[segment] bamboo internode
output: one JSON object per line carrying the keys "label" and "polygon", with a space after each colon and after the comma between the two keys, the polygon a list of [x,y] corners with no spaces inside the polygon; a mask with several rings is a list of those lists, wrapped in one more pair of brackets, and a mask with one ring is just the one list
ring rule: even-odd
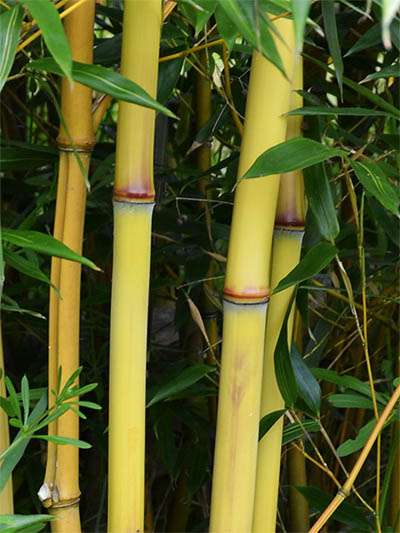
{"label": "bamboo internode", "polygon": [[[61,106],[62,119],[58,140],[60,156],[54,236],[80,255],[82,247],[86,200],[86,181],[94,139],[92,112],[92,91],[88,87],[62,79]],[[53,404],[54,398],[51,391],[56,388],[58,368],[62,368],[61,386],[79,366],[80,281],[81,275],[81,267],[79,263],[53,258],[51,278],[59,293],[51,289],[50,297],[49,342],[49,405]],[[80,496],[79,483],[79,450],[76,446],[64,445],[59,447],[49,443],[45,482],[39,492],[39,496],[55,517],[52,523],[52,531],[58,533],[66,531],[80,532],[79,501]],[[71,48],[73,59],[85,63],[92,63],[93,54],[94,0],[88,0],[74,10],[65,21],[65,29]],[[79,419],[76,413],[69,411],[49,427],[49,434],[78,439],[79,436]],[[78,0],[69,0],[68,7],[74,6]]]}
{"label": "bamboo internode", "polygon": [[[213,481],[210,529],[213,533],[232,532],[242,533],[251,531],[252,525],[255,486],[264,341],[267,302],[269,298],[270,259],[276,206],[279,187],[279,176],[269,176],[257,179],[239,181],[235,196],[224,293],[224,322],[221,372]],[[286,119],[283,115],[289,111],[290,93],[290,83],[277,68],[256,51],[253,58],[246,109],[244,131],[239,166],[239,177],[243,174],[265,150],[285,140],[286,132]],[[292,21],[280,18],[275,24],[285,43],[276,40],[288,77],[292,73],[293,47]]]}
{"label": "bamboo internode", "polygon": [[[129,532],[142,532],[144,519],[145,415],[145,394],[148,306],[151,244],[151,221],[154,202],[153,163],[155,111],[135,105],[121,102],[119,106],[116,157],[116,174],[114,188],[114,248],[111,313],[110,362],[109,469],[108,530],[112,533]],[[160,0],[132,0],[125,3],[124,13],[121,70],[122,75],[136,82],[152,96],[156,97],[162,8]]]}
{"label": "bamboo internode", "polygon": [[[298,263],[300,259],[302,239],[304,231],[304,186],[301,170],[281,175],[278,203],[275,220],[275,228],[272,252],[271,286],[275,287]],[[253,532],[258,533],[269,531],[275,531],[279,481],[283,418],[280,418],[261,440],[258,448],[256,489],[254,509]],[[271,296],[268,310],[266,328],[260,418],[276,410],[283,409],[284,403],[275,376],[274,353],[281,328],[293,294],[293,287]],[[291,94],[291,109],[301,107],[302,99],[295,91],[302,87],[302,64],[297,60]],[[288,117],[287,139],[300,136],[301,121],[298,117]],[[292,338],[294,313],[292,309],[288,322],[288,340]]]}

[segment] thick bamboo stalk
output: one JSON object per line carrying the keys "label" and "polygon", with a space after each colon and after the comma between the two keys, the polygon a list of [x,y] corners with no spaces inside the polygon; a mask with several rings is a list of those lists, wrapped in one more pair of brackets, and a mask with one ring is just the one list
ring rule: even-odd
{"label": "thick bamboo stalk", "polygon": [[[143,531],[144,511],[145,419],[145,395],[147,332],[152,212],[154,204],[153,163],[155,112],[149,109],[121,102],[119,109],[116,157],[116,175],[114,189],[114,249],[111,314],[110,367],[109,469],[108,532],[114,533]],[[132,0],[125,3],[124,12],[121,73],[136,82],[152,96],[156,95],[161,22],[162,16],[160,0]]]}
{"label": "thick bamboo stalk", "polygon": [[[60,166],[55,225],[54,232],[67,246],[80,254],[82,249],[83,233],[86,199],[86,179],[90,161],[90,153],[94,143],[93,123],[91,110],[92,102],[92,90],[86,87],[65,79],[62,81],[61,100],[62,122],[58,139],[60,153]],[[52,278],[59,289],[60,298],[52,293],[50,305],[49,358],[49,385],[54,387],[58,368],[62,368],[61,386],[79,366],[80,281],[81,268],[79,263],[63,260],[52,262]],[[52,523],[52,531],[56,533],[80,531],[79,501],[79,449],[74,446],[58,446],[54,448],[50,444],[45,482],[38,494],[55,517]],[[87,0],[74,10],[65,21],[65,30],[70,43],[73,60],[91,64],[93,55],[94,0]],[[58,420],[56,426],[49,427],[50,435],[55,430],[60,437],[79,438],[79,417],[70,410]],[[70,0],[67,6],[72,8],[80,0]]]}
{"label": "thick bamboo stalk", "polygon": [[[252,180],[240,181],[236,190],[229,248],[224,294],[224,320],[221,370],[211,509],[210,531],[214,533],[230,532],[245,533],[251,531],[254,499],[260,404],[266,309],[269,296],[268,284],[270,275],[269,268],[275,212],[279,186],[279,175]],[[239,177],[246,171],[260,154],[270,147],[283,141],[286,135],[286,120],[283,115],[289,110],[290,85],[287,79],[269,62],[256,51],[252,63],[239,168]],[[277,41],[286,70],[290,76],[293,44],[292,22],[281,18],[275,25],[288,46]]]}
{"label": "thick bamboo stalk", "polygon": [[[12,480],[10,479],[0,493],[0,515],[13,513],[13,491]],[[9,431],[8,418],[6,412],[0,408],[0,455],[9,445]],[[3,349],[1,329],[1,321],[0,323],[0,369],[1,373],[0,384],[0,395],[4,397],[6,396],[6,390],[4,382],[4,375],[5,371]]]}
{"label": "thick bamboo stalk", "polygon": [[[304,228],[304,186],[301,172],[292,172],[281,176],[278,205],[276,215],[272,259],[271,287],[275,287],[299,262]],[[259,443],[257,465],[257,478],[254,510],[253,531],[257,533],[275,530],[279,481],[281,445],[283,421],[282,417],[267,433]],[[275,377],[274,354],[277,341],[293,292],[291,288],[272,296],[269,304],[266,329],[260,418],[273,411],[281,409],[285,406]],[[291,108],[301,107],[301,97],[292,90],[302,88],[302,66],[298,59],[296,66],[292,89]],[[287,139],[300,135],[301,122],[298,117],[289,117],[287,131]],[[288,324],[288,338],[291,339],[292,335],[294,313],[292,311]]]}

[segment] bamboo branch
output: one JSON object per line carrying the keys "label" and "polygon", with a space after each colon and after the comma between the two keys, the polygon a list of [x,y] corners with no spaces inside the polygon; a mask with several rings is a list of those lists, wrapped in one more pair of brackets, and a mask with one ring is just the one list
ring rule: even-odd
{"label": "bamboo branch", "polygon": [[392,395],[389,401],[382,412],[375,426],[359,456],[344,485],[339,490],[337,494],[312,527],[309,533],[318,533],[323,527],[335,511],[349,495],[357,477],[365,462],[375,442],[383,429],[384,425],[391,413],[400,397],[400,385],[398,385]]}

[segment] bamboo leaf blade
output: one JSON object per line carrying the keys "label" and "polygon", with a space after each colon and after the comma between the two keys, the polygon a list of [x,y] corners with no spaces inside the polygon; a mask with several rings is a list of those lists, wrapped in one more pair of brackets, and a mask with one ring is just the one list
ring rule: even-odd
{"label": "bamboo leaf blade", "polygon": [[301,52],[303,48],[303,41],[305,28],[310,7],[311,3],[311,0],[291,0],[291,7],[292,11],[295,30],[295,36],[296,48],[298,52]]}
{"label": "bamboo leaf blade", "polygon": [[9,10],[0,15],[0,48],[1,52],[0,63],[0,93],[7,80],[7,78],[11,70],[16,52],[23,18],[23,11],[20,5],[16,5]]}
{"label": "bamboo leaf blade", "polygon": [[286,277],[282,279],[274,290],[273,294],[277,293],[301,282],[311,278],[317,274],[327,266],[337,254],[337,250],[335,246],[327,242],[321,242],[310,249],[300,262]]}
{"label": "bamboo leaf blade", "polygon": [[274,362],[276,379],[279,389],[287,407],[293,406],[298,395],[298,388],[296,379],[289,352],[287,331],[289,311],[286,316],[279,335],[274,355]]}
{"label": "bamboo leaf blade", "polygon": [[319,415],[321,404],[321,390],[319,384],[294,344],[293,343],[290,353],[290,357],[292,366],[296,380],[299,395],[304,401],[307,406],[315,415]]}
{"label": "bamboo leaf blade", "polygon": [[341,107],[314,106],[305,107],[296,109],[291,111],[286,115],[291,116],[331,116],[335,115],[340,116],[387,116],[388,112],[371,109],[356,107]]}
{"label": "bamboo leaf blade", "polygon": [[219,3],[219,7],[246,40],[276,66],[280,70],[284,73],[282,61],[273,38],[266,18],[257,9],[255,10],[251,2],[242,2],[238,0],[225,0]]}
{"label": "bamboo leaf blade", "polygon": [[384,67],[380,70],[365,77],[361,82],[361,83],[365,83],[373,80],[386,78],[393,77],[400,77],[400,64]]}
{"label": "bamboo leaf blade", "polygon": [[260,422],[259,437],[260,441],[263,437],[272,427],[284,414],[287,411],[284,409],[280,410],[278,410],[267,414],[267,415],[263,416]]}
{"label": "bamboo leaf blade", "polygon": [[99,271],[100,269],[90,260],[76,253],[61,242],[49,235],[39,232],[31,230],[20,230],[16,229],[2,228],[2,239],[3,241],[20,247],[29,249],[51,256],[55,256],[59,257],[80,263],[94,270]]}
{"label": "bamboo leaf blade", "polygon": [[77,439],[66,437],[54,435],[48,435],[34,434],[32,438],[44,440],[51,442],[53,442],[58,445],[70,445],[75,446],[81,449],[88,449],[92,447],[92,445],[84,441]]}
{"label": "bamboo leaf blade", "polygon": [[298,137],[279,144],[269,149],[259,156],[255,162],[241,179],[246,179],[255,178],[285,173],[306,168],[334,157],[341,156],[345,153],[343,150],[328,147],[318,142],[302,137]]}
{"label": "bamboo leaf blade", "polygon": [[362,161],[352,161],[351,165],[356,174],[357,177],[367,193],[374,197],[387,209],[395,215],[399,215],[399,196],[398,192],[389,180],[378,164],[370,160],[364,160]]}
{"label": "bamboo leaf blade", "polygon": [[22,0],[23,4],[27,7],[40,28],[47,47],[63,74],[72,79],[72,53],[58,12],[53,3],[49,0]]}
{"label": "bamboo leaf blade", "polygon": [[10,250],[4,249],[4,255],[5,263],[11,267],[25,275],[33,278],[43,282],[50,285],[50,280],[47,275],[42,272],[38,266],[33,262]]}
{"label": "bamboo leaf blade", "polygon": [[360,429],[357,435],[354,439],[349,439],[339,445],[337,449],[337,453],[340,457],[344,457],[349,455],[359,450],[364,446],[368,439],[376,423],[375,419],[372,419]]}
{"label": "bamboo leaf blade", "polygon": [[41,514],[30,515],[14,514],[10,515],[4,514],[0,516],[0,530],[4,533],[17,533],[19,532],[34,533],[43,529],[46,522],[49,522],[54,519],[52,515],[46,514],[47,515]]}
{"label": "bamboo leaf blade", "polygon": [[195,383],[210,373],[215,372],[216,368],[206,365],[199,364],[185,369],[177,376],[173,378],[167,383],[149,393],[150,398],[146,406],[149,407],[176,394],[181,392]]}
{"label": "bamboo leaf blade", "polygon": [[305,189],[311,212],[315,219],[321,235],[327,240],[333,242],[339,233],[340,227],[332,192],[324,164],[323,163],[307,168],[304,175],[304,179]]}
{"label": "bamboo leaf blade", "polygon": [[[177,118],[172,112],[154,99],[144,90],[139,85],[118,73],[107,68],[97,65],[74,62],[72,68],[72,79],[97,91],[103,93],[110,95],[117,99],[149,108],[162,113],[172,118]],[[29,68],[36,70],[43,70],[58,75],[62,75],[61,70],[52,58],[44,58],[33,61],[29,64]]]}
{"label": "bamboo leaf blade", "polygon": [[320,3],[324,22],[324,26],[326,37],[335,68],[335,72],[339,87],[341,96],[343,100],[343,75],[344,69],[336,22],[335,5],[334,0],[325,0]]}

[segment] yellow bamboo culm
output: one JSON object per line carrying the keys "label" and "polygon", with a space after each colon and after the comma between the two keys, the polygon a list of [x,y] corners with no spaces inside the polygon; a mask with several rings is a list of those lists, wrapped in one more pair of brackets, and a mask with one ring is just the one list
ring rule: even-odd
{"label": "yellow bamboo culm", "polygon": [[[279,183],[279,175],[240,181],[236,190],[229,248],[224,294],[224,318],[222,356],[212,494],[210,529],[211,533],[247,533],[252,531],[253,510],[255,487],[264,340],[267,302],[269,298],[270,256]],[[290,99],[290,83],[278,69],[256,51],[252,63],[239,168],[240,177],[265,150],[285,140],[286,132],[286,120],[283,115],[288,112]],[[286,44],[276,39],[285,69],[289,76],[292,71],[293,30],[291,20],[279,19],[274,23]]]}
{"label": "yellow bamboo culm", "polygon": [[[153,159],[155,112],[146,108],[122,102],[119,105],[116,157],[116,173],[114,189],[114,247],[111,312],[110,363],[109,467],[108,508],[108,532],[113,533],[143,532],[144,512],[145,423],[145,396],[147,331],[152,213],[154,204]],[[152,96],[156,96],[162,8],[160,0],[132,0],[125,2],[124,8],[121,74],[137,83]]]}
{"label": "yellow bamboo culm", "polygon": [[[0,515],[13,514],[13,491],[12,480],[10,479],[0,493]],[[9,431],[8,418],[6,412],[0,408],[0,454],[6,449],[7,449],[10,443],[9,438]],[[6,395],[6,389],[4,381],[4,377],[5,371],[3,349],[1,329],[1,321],[0,323],[0,375],[1,373],[0,382],[0,396],[5,397]],[[0,279],[0,284],[3,282]],[[1,293],[1,286],[0,291]]]}
{"label": "yellow bamboo culm", "polygon": [[[59,177],[57,193],[54,235],[74,251],[81,255],[86,201],[86,182],[90,159],[90,154],[94,144],[93,122],[91,109],[92,105],[92,91],[87,87],[63,78],[61,93],[62,126],[57,140],[60,152]],[[58,368],[62,368],[61,386],[79,366],[80,281],[81,267],[79,263],[54,259],[52,263],[51,280],[59,290],[58,294],[52,290],[50,299],[49,342],[49,405],[54,401],[50,390],[55,388]],[[39,492],[39,497],[55,518],[51,523],[52,533],[77,533],[81,531],[79,511],[79,448],[70,445],[56,446],[50,444],[48,450],[48,460],[46,470],[45,481]],[[88,0],[83,3],[78,0],[70,0],[67,5],[72,8],[76,4],[81,4],[66,18],[64,26],[71,48],[73,60],[91,64],[93,57],[93,37],[95,0]],[[49,434],[55,434],[62,437],[79,438],[79,417],[70,410],[49,428]]]}
{"label": "yellow bamboo culm", "polygon": [[[272,255],[271,287],[275,287],[299,262],[304,228],[304,185],[301,171],[281,175],[278,205],[276,215]],[[276,519],[279,482],[281,446],[283,422],[282,417],[260,441],[258,449],[256,493],[255,498],[253,528],[254,533],[272,532],[276,530]],[[266,328],[260,418],[273,411],[281,409],[285,406],[275,379],[274,354],[278,338],[294,289],[290,288],[271,297],[268,310]],[[302,99],[294,90],[302,88],[302,64],[298,57],[295,66],[291,96],[291,109],[301,107]],[[287,139],[299,136],[301,127],[301,117],[288,117]],[[292,338],[294,312],[292,310],[288,323],[288,339]]]}

